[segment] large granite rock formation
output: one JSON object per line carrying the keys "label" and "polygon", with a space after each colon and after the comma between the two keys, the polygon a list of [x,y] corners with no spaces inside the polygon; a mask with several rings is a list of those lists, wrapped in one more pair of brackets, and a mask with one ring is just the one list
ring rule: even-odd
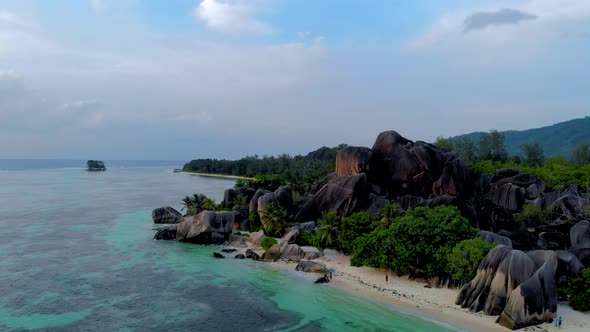
{"label": "large granite rock formation", "polygon": [[220,244],[227,240],[232,232],[237,213],[232,211],[212,212],[214,211],[204,211],[196,215],[184,218],[178,225],[176,240],[200,244]]}
{"label": "large granite rock formation", "polygon": [[339,177],[347,176],[351,176],[366,172],[368,168],[370,158],[372,153],[371,149],[364,147],[347,147],[340,151],[339,151],[336,157],[336,176]]}
{"label": "large granite rock formation", "polygon": [[[580,268],[580,264],[573,255],[566,252],[557,254],[553,251],[545,250],[534,251],[527,253],[498,244],[481,262],[475,278],[464,286],[455,302],[476,312],[481,311],[489,315],[500,315],[497,322],[501,325],[511,329],[516,329],[545,322],[548,316],[552,316],[557,310],[557,293],[556,280],[567,270],[575,274]],[[558,266],[563,266],[563,270],[558,270]]]}
{"label": "large granite rock formation", "polygon": [[570,233],[570,243],[573,248],[584,247],[590,247],[590,222],[584,220],[577,223],[571,228]]}
{"label": "large granite rock formation", "polygon": [[159,208],[153,210],[152,215],[153,222],[157,224],[176,224],[180,222],[182,218],[182,214],[173,208],[171,207],[167,206]]}
{"label": "large granite rock formation", "polygon": [[176,224],[173,224],[169,225],[163,225],[163,226],[159,228],[154,237],[154,239],[159,240],[175,240],[176,238],[177,230],[177,226]]}
{"label": "large granite rock formation", "polygon": [[480,231],[477,233],[477,237],[482,239],[486,242],[491,244],[504,245],[508,247],[512,248],[512,242],[508,237],[497,234],[492,232],[486,231]]}
{"label": "large granite rock formation", "polygon": [[246,200],[246,202],[249,202],[255,194],[256,190],[252,188],[243,187],[239,188],[232,189],[234,188],[226,189],[224,192],[223,202],[225,206],[232,206],[236,201]]}
{"label": "large granite rock formation", "polygon": [[314,273],[326,273],[329,271],[324,263],[322,263],[314,261],[305,260],[299,262],[295,269],[298,271]]}
{"label": "large granite rock formation", "polygon": [[362,173],[357,175],[344,177],[337,177],[332,180],[322,187],[312,199],[306,203],[296,216],[296,220],[316,220],[321,216],[323,212],[335,211],[339,216],[348,216],[353,213],[359,211],[369,196],[367,189],[367,179],[366,174]]}

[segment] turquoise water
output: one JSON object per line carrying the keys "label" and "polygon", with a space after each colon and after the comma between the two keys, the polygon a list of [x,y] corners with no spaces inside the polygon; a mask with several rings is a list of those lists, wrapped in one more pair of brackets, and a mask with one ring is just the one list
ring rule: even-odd
{"label": "turquoise water", "polygon": [[47,331],[352,331],[447,331],[447,328],[401,313],[397,309],[327,286],[312,284],[313,277],[275,265],[245,260],[216,260],[210,257],[215,248],[174,242],[152,240],[151,210],[155,207],[169,205],[179,208],[180,198],[198,191],[219,200],[226,188],[233,186],[233,181],[172,173],[170,168],[158,167],[109,169],[101,173],[90,173],[75,169],[0,171],[0,331],[42,330]]}

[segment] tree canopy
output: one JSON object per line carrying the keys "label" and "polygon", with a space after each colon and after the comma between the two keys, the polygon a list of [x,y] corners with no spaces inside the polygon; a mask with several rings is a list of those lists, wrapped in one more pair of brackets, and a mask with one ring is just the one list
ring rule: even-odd
{"label": "tree canopy", "polygon": [[105,171],[106,169],[106,167],[103,161],[95,160],[88,160],[86,164],[87,166],[87,171]]}

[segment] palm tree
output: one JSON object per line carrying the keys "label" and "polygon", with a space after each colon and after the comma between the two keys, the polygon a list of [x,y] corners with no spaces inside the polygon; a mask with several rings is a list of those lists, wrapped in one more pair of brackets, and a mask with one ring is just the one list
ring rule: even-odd
{"label": "palm tree", "polygon": [[208,197],[206,197],[204,201],[202,206],[204,210],[211,211],[215,211],[216,207],[215,201],[212,199]]}
{"label": "palm tree", "polygon": [[266,234],[270,236],[275,235],[281,236],[282,234],[283,227],[286,223],[287,215],[287,211],[275,208],[274,204],[267,204],[264,209],[261,220]]}
{"label": "palm tree", "polygon": [[202,194],[195,194],[193,195],[193,199],[192,201],[194,206],[194,210],[195,210],[194,214],[197,214],[203,211],[204,210],[203,206],[205,202],[206,196],[205,196]]}
{"label": "palm tree", "polygon": [[321,213],[323,214],[319,221],[320,227],[317,231],[318,242],[318,246],[322,249],[327,248],[336,248],[339,246],[338,241],[338,228],[339,218],[335,211]]}
{"label": "palm tree", "polygon": [[192,201],[190,197],[189,196],[185,196],[182,200],[184,206],[180,209],[186,211],[186,215],[193,215],[194,213],[194,206]]}

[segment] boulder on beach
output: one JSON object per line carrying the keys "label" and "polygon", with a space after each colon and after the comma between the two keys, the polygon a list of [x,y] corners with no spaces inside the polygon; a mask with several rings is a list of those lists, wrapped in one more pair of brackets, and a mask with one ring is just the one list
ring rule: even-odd
{"label": "boulder on beach", "polygon": [[264,253],[261,258],[261,261],[270,262],[274,262],[278,260],[281,256],[281,248],[279,244],[275,244],[272,246],[265,252]]}
{"label": "boulder on beach", "polygon": [[244,259],[246,258],[244,254],[238,254],[233,258],[238,259]]}
{"label": "boulder on beach", "polygon": [[301,247],[296,244],[288,244],[282,248],[281,250],[281,254],[280,258],[283,260],[288,261],[300,262],[299,261],[305,258],[305,254],[306,254],[301,248]]}
{"label": "boulder on beach", "polygon": [[323,263],[307,260],[303,260],[298,263],[298,264],[295,269],[297,271],[307,272],[314,273],[328,273],[327,266]]}
{"label": "boulder on beach", "polygon": [[215,258],[221,259],[225,258],[225,256],[219,253],[215,252],[213,252],[212,256]]}
{"label": "boulder on beach", "polygon": [[181,213],[170,206],[158,208],[152,211],[152,218],[154,223],[159,224],[176,224],[181,221],[183,217]]}
{"label": "boulder on beach", "polygon": [[254,260],[260,260],[260,259],[263,254],[263,252],[261,251],[256,251],[252,249],[247,249],[245,253],[245,257],[248,258],[250,258]]}
{"label": "boulder on beach", "polygon": [[176,239],[180,241],[202,244],[220,244],[227,240],[232,232],[236,213],[232,211],[223,211],[219,212],[207,211],[203,211],[196,215],[184,218],[182,222],[178,224],[178,229]]}
{"label": "boulder on beach", "polygon": [[247,239],[248,243],[249,242],[254,246],[260,246],[262,240],[266,237],[263,230],[262,230],[255,232],[251,232],[249,237]]}

